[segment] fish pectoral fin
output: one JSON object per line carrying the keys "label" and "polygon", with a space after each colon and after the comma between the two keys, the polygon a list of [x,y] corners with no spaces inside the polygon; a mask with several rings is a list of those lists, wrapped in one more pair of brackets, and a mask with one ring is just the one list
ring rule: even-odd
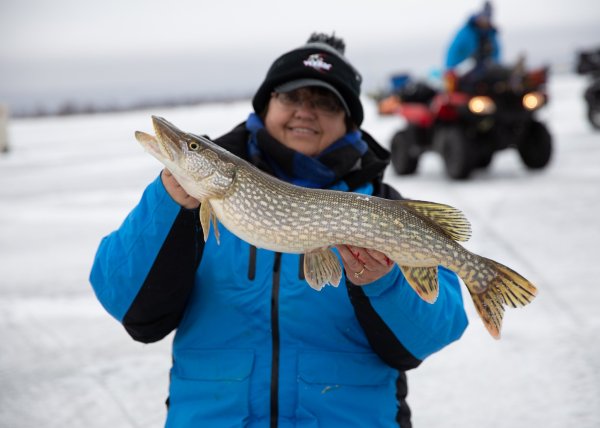
{"label": "fish pectoral fin", "polygon": [[416,267],[399,265],[406,279],[413,289],[422,299],[429,303],[434,303],[437,299],[439,293],[438,278],[438,267],[434,266]]}
{"label": "fish pectoral fin", "polygon": [[211,212],[210,207],[208,201],[202,201],[200,206],[199,213],[200,223],[203,231],[204,241],[206,242],[208,238],[210,229],[210,220]]}
{"label": "fish pectoral fin", "polygon": [[320,291],[325,285],[330,284],[337,287],[341,281],[342,271],[339,260],[330,247],[325,249],[308,252],[304,256],[304,275],[306,280],[313,289]]}
{"label": "fish pectoral fin", "polygon": [[218,245],[219,244],[220,246],[220,235],[218,227],[218,223],[216,215],[211,211],[212,222],[213,224],[215,236]]}
{"label": "fish pectoral fin", "polygon": [[214,229],[215,237],[219,245],[220,242],[219,237],[220,239],[216,216],[213,211],[207,198],[201,202],[199,213],[200,223],[203,231],[204,241],[206,242],[208,238],[210,230],[211,216]]}
{"label": "fish pectoral fin", "polygon": [[469,221],[461,211],[451,206],[432,202],[412,200],[400,200],[398,203],[421,216],[424,217],[438,225],[444,232],[448,236],[454,240],[462,242],[468,241],[471,235],[471,226]]}

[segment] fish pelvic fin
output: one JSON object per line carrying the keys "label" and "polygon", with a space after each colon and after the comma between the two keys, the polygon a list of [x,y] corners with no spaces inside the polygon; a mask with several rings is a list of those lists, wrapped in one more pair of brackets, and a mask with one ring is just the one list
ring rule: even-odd
{"label": "fish pelvic fin", "polygon": [[399,265],[401,270],[409,284],[420,297],[427,302],[433,304],[437,299],[439,293],[438,276],[438,266],[420,267],[405,266]]}
{"label": "fish pelvic fin", "polygon": [[214,228],[215,237],[219,245],[220,241],[220,238],[217,221],[217,218],[212,209],[210,203],[207,199],[201,202],[199,212],[200,222],[203,232],[204,241],[206,242],[208,238],[210,230],[211,217]]}
{"label": "fish pelvic fin", "polygon": [[451,206],[432,202],[412,200],[403,200],[398,202],[405,208],[433,222],[440,227],[447,236],[456,241],[463,242],[468,241],[471,235],[471,226],[469,221],[461,211]]}
{"label": "fish pelvic fin", "polygon": [[342,272],[339,260],[330,247],[325,249],[317,250],[309,252],[304,255],[304,275],[306,280],[313,289],[320,291],[325,285],[330,284],[337,288],[341,280]]}
{"label": "fish pelvic fin", "polygon": [[524,306],[532,302],[537,293],[536,287],[530,282],[518,273],[507,267],[495,261],[481,257],[481,259],[492,273],[493,278],[482,285],[481,278],[476,275],[470,275],[465,278],[461,277],[470,293],[477,311],[489,333],[496,339],[500,339],[501,333],[501,328],[505,307],[509,306],[514,308]]}

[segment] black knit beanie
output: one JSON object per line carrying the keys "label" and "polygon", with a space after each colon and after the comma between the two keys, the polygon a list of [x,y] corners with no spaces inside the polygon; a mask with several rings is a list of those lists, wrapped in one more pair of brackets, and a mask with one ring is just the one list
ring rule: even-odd
{"label": "black knit beanie", "polygon": [[263,112],[274,90],[285,92],[301,87],[312,86],[318,86],[326,88],[337,95],[353,123],[358,127],[362,123],[364,115],[360,97],[361,75],[348,61],[344,56],[344,41],[334,37],[321,34],[313,34],[306,44],[284,54],[275,60],[269,69],[263,82],[254,96],[252,102],[254,110],[258,114]]}

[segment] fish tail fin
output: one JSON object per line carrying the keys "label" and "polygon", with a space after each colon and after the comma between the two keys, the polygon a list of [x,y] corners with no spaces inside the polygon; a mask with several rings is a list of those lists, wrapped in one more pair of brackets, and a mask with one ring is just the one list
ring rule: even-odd
{"label": "fish tail fin", "polygon": [[518,273],[499,263],[480,256],[478,265],[482,266],[481,270],[476,269],[461,277],[470,293],[477,311],[488,331],[495,339],[499,339],[505,306],[509,306],[515,308],[527,305],[534,299],[537,293],[536,287],[530,282]]}

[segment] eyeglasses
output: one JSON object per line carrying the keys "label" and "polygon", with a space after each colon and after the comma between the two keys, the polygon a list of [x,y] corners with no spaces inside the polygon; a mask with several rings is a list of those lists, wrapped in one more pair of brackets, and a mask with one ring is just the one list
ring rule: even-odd
{"label": "eyeglasses", "polygon": [[344,109],[337,97],[327,90],[313,89],[309,90],[305,89],[299,89],[288,92],[273,92],[273,96],[283,105],[290,108],[301,108],[305,101],[314,109],[318,112],[327,115],[334,115],[344,110]]}

